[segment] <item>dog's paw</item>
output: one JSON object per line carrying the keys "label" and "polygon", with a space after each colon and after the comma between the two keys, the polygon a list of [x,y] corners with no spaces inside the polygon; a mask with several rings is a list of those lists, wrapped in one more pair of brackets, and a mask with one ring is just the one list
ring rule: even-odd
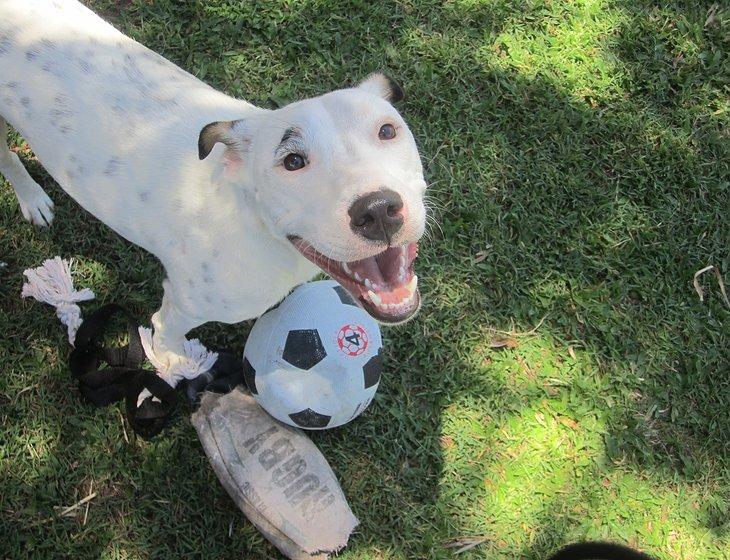
{"label": "dog's paw", "polygon": [[50,226],[52,222],[54,215],[53,211],[54,205],[52,201],[39,185],[35,184],[29,193],[19,198],[20,209],[23,215],[31,224],[42,227]]}

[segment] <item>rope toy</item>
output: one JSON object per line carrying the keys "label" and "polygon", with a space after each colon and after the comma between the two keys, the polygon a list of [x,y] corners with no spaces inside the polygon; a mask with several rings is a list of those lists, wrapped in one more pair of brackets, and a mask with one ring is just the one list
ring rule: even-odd
{"label": "rope toy", "polygon": [[[157,375],[173,388],[182,380],[191,380],[211,370],[218,358],[218,353],[209,351],[198,339],[186,340],[184,344],[185,359],[168,366],[158,360],[153,351],[152,336],[152,329],[139,326],[139,333],[140,341],[148,360],[157,371]],[[148,392],[140,393],[140,401],[150,396]]]}
{"label": "rope toy", "polygon": [[46,259],[40,267],[25,270],[23,274],[26,278],[26,282],[23,286],[21,294],[23,298],[32,297],[41,302],[50,304],[56,308],[56,315],[67,328],[69,343],[74,346],[77,331],[82,322],[80,309],[77,303],[94,299],[95,295],[92,290],[85,288],[79,291],[74,289],[70,268],[74,260],[64,260],[57,256],[52,259]]}
{"label": "rope toy", "polygon": [[[69,357],[69,368],[79,384],[79,390],[83,398],[94,406],[103,407],[124,399],[126,403],[126,417],[134,432],[146,439],[154,437],[168,424],[176,405],[176,385],[184,391],[188,404],[196,408],[202,391],[227,392],[243,382],[243,366],[230,354],[221,354],[210,351],[197,339],[187,340],[184,345],[185,358],[168,367],[157,359],[153,351],[151,329],[139,326],[129,313],[118,304],[106,304],[83,320],[78,302],[94,299],[95,295],[89,288],[75,290],[71,270],[73,260],[64,260],[57,256],[43,262],[42,266],[24,271],[26,281],[22,288],[21,297],[33,297],[38,301],[54,306],[61,322],[67,326],[69,342],[74,348]],[[119,348],[106,348],[99,341],[115,314],[126,317],[129,344]],[[157,371],[141,369],[146,357]]]}

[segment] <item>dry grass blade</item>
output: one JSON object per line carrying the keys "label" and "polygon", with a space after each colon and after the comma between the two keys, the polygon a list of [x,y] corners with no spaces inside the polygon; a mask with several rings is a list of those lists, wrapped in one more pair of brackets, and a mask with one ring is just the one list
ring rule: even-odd
{"label": "dry grass blade", "polygon": [[118,413],[120,418],[123,434],[123,438],[124,436],[125,443],[129,444],[129,438],[126,429],[126,423],[124,418],[120,410],[118,410]]}
{"label": "dry grass blade", "polygon": [[502,331],[496,331],[502,334],[507,335],[513,337],[519,337],[530,336],[536,333],[538,329],[542,326],[547,317],[545,314],[535,327],[528,331],[522,332],[518,332],[510,331],[512,332]]}
{"label": "dry grass blade", "polygon": [[728,297],[722,276],[718,268],[713,265],[709,265],[699,270],[694,274],[693,283],[694,288],[698,295],[701,303],[704,301],[704,292],[699,283],[699,277],[703,274],[709,271],[714,271],[716,277],[725,303],[730,308],[730,301]]}
{"label": "dry grass blade", "polygon": [[480,545],[489,540],[489,537],[485,536],[480,536],[476,537],[466,537],[454,539],[444,546],[448,548],[458,548],[452,554],[457,555],[472,549]]}

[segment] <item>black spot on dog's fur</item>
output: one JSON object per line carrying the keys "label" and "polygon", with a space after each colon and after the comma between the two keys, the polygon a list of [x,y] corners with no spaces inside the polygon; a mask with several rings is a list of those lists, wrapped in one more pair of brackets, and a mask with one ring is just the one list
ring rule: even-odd
{"label": "black spot on dog's fur", "polygon": [[51,124],[64,135],[68,134],[73,128],[71,118],[75,114],[73,109],[70,106],[70,99],[64,94],[60,93],[55,96],[54,101],[55,108],[50,111],[49,114],[51,118]]}
{"label": "black spot on dog's fur", "polygon": [[0,37],[0,56],[7,55],[5,54],[9,53],[12,47],[12,44],[9,38],[5,36],[1,36],[3,37]]}
{"label": "black spot on dog's fur", "polygon": [[79,65],[81,69],[85,74],[89,74],[93,73],[93,66],[87,61],[83,59],[79,59]]}
{"label": "black spot on dog's fur", "polygon": [[111,157],[108,161],[103,172],[107,176],[111,177],[116,175],[119,169],[121,163],[119,159],[115,157]]}

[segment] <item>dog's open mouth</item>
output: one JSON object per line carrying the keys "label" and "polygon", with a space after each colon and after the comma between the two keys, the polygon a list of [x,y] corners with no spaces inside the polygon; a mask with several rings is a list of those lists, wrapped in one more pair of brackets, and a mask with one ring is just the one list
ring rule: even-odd
{"label": "dog's open mouth", "polygon": [[413,270],[413,266],[418,250],[417,242],[389,248],[377,255],[357,261],[347,262],[332,260],[316,250],[300,237],[290,236],[289,239],[300,253],[323,270],[350,292],[371,316],[382,323],[400,323],[411,317],[420,307],[420,296],[417,285],[418,279]]}

